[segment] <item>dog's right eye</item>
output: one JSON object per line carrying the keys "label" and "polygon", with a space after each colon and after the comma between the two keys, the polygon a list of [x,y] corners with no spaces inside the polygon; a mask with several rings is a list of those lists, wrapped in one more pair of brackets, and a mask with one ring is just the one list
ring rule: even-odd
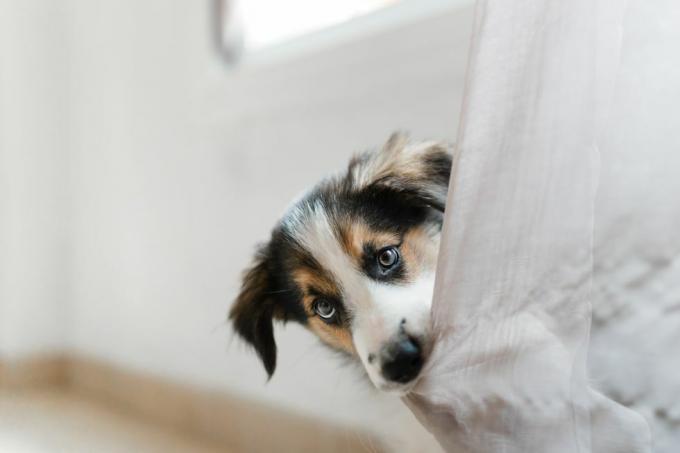
{"label": "dog's right eye", "polygon": [[316,314],[325,320],[330,322],[334,318],[336,314],[336,310],[333,304],[329,301],[325,299],[317,299],[314,303],[313,308]]}
{"label": "dog's right eye", "polygon": [[398,263],[399,259],[399,254],[396,247],[387,247],[378,252],[378,262],[383,270],[387,271],[392,268]]}

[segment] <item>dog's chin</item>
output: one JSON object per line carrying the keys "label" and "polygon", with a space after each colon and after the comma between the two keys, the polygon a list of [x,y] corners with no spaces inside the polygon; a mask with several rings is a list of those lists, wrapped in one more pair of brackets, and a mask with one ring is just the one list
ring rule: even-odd
{"label": "dog's chin", "polygon": [[386,381],[382,381],[378,382],[372,381],[375,386],[379,391],[395,395],[401,397],[406,396],[416,385],[419,379],[419,376],[406,383],[399,383]]}

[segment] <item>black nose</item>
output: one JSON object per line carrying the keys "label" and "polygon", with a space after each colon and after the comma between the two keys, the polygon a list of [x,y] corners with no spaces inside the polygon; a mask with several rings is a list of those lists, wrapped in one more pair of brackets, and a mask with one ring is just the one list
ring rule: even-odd
{"label": "black nose", "polygon": [[406,383],[412,380],[417,376],[421,369],[423,364],[423,359],[420,346],[416,340],[407,337],[389,345],[384,348],[381,354],[382,358],[382,373],[386,380],[401,383]]}

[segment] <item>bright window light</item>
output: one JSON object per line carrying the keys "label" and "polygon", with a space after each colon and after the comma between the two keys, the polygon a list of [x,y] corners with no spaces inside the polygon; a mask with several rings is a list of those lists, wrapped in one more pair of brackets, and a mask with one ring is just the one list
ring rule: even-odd
{"label": "bright window light", "polygon": [[304,34],[338,24],[396,3],[402,0],[240,0],[240,16],[244,34],[244,44],[246,51],[250,51],[273,45]]}

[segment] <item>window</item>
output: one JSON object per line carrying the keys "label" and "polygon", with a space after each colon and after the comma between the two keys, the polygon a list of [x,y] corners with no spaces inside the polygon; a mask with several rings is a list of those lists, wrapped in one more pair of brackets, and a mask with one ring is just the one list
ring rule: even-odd
{"label": "window", "polygon": [[401,0],[241,0],[240,7],[240,14],[243,31],[243,45],[246,52],[261,49],[265,47],[281,43],[292,38],[335,25],[399,2]]}
{"label": "window", "polygon": [[378,31],[411,22],[473,4],[474,0],[213,0],[216,6],[217,36],[220,52],[232,63],[244,60],[251,62],[270,62],[287,58],[291,56],[353,39],[360,36],[365,37]]}

